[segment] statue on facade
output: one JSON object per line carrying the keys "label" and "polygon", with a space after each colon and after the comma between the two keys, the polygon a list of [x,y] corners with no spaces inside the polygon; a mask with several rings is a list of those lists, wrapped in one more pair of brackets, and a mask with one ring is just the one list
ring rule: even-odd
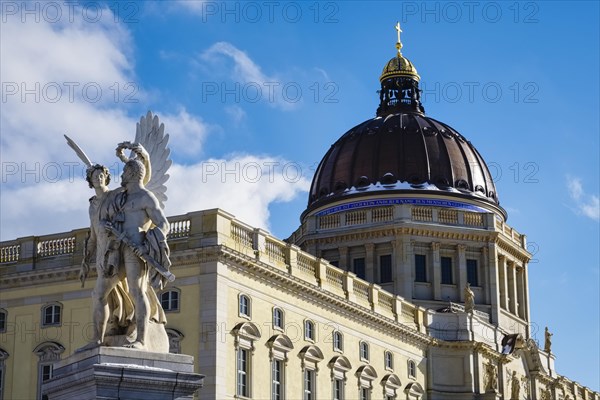
{"label": "statue on facade", "polygon": [[486,393],[489,392],[497,392],[497,370],[496,366],[491,362],[493,361],[489,361],[485,366],[485,373],[484,377],[485,385],[485,389]]}
{"label": "statue on facade", "polygon": [[544,351],[548,353],[551,353],[551,346],[552,344],[551,339],[553,335],[549,330],[548,327],[545,327],[545,331],[544,338],[545,338],[544,343]]}
{"label": "statue on facade", "polygon": [[519,400],[521,385],[519,378],[517,376],[517,372],[513,370],[512,374],[511,381],[510,389],[511,387],[511,400]]}
{"label": "statue on facade", "polygon": [[467,282],[464,292],[465,303],[464,308],[466,313],[473,313],[475,305],[474,300],[474,293],[471,288],[469,282]]}
{"label": "statue on facade", "polygon": [[[169,229],[169,224],[163,212],[166,188],[164,184],[168,178],[167,171],[171,163],[167,146],[168,136],[164,134],[164,126],[149,112],[137,125],[135,142],[121,142],[116,149],[117,155],[125,164],[120,189],[108,190],[108,171],[103,167],[93,165],[77,145],[67,138],[69,143],[88,167],[86,174],[97,193],[90,201],[90,235],[86,243],[80,278],[83,284],[89,270],[90,254],[95,250],[96,269],[98,276],[92,297],[93,307],[94,335],[91,342],[78,350],[85,350],[104,345],[111,346],[121,346],[160,352],[168,352],[169,342],[164,326],[167,320],[154,289],[161,290],[168,281],[173,281],[174,277],[170,271],[169,250],[166,239]],[[125,149],[132,152],[128,158],[124,153]]]}

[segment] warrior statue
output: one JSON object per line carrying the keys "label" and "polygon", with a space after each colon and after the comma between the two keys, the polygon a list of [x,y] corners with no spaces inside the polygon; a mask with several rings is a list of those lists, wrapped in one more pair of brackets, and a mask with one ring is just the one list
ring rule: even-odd
{"label": "warrior statue", "polygon": [[[164,134],[164,126],[150,112],[138,122],[135,141],[119,143],[116,154],[125,164],[121,178],[121,188],[108,190],[109,175],[106,168],[92,164],[75,143],[67,138],[69,143],[88,167],[87,174],[89,183],[96,191],[96,195],[90,201],[90,234],[85,247],[81,273],[82,286],[89,271],[89,262],[94,249],[96,253],[96,270],[98,275],[92,296],[93,306],[94,336],[91,342],[79,350],[85,350],[104,345],[113,346],[122,346],[158,352],[168,352],[168,339],[164,326],[167,320],[154,289],[162,290],[167,281],[173,281],[174,277],[170,271],[169,249],[166,240],[169,229],[169,224],[163,212],[166,188],[164,184],[168,178],[167,171],[171,163],[167,146],[168,136]],[[131,150],[131,155],[126,157],[123,150]]]}

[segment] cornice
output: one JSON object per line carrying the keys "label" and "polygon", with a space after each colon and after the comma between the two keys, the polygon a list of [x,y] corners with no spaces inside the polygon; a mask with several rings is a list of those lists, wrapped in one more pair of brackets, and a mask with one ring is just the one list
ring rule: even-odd
{"label": "cornice", "polygon": [[[224,246],[219,246],[220,257],[228,266],[265,283],[271,286],[279,286],[282,290],[291,291],[295,296],[305,299],[319,307],[330,310],[350,318],[369,327],[397,337],[400,330],[403,339],[423,347],[431,343],[432,338],[391,319],[353,302],[292,275],[285,271],[264,263]],[[362,317],[357,320],[357,316]]]}

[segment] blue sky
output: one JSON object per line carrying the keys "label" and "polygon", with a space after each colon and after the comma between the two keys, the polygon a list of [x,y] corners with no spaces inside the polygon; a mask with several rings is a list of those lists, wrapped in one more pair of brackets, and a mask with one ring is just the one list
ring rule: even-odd
{"label": "blue sky", "polygon": [[114,148],[119,141],[133,138],[136,120],[149,109],[159,114],[171,136],[173,165],[166,212],[170,215],[219,206],[252,225],[264,227],[283,239],[297,228],[314,169],[331,144],[350,128],[375,115],[380,70],[395,53],[395,21],[402,23],[403,54],[415,64],[422,78],[423,100],[427,114],[456,128],[478,148],[494,174],[501,204],[509,213],[508,223],[527,236],[534,259],[529,272],[533,330],[542,341],[544,325],[551,328],[558,372],[599,391],[600,283],[599,256],[599,10],[597,2],[243,2],[82,2],[71,7],[62,2],[1,2],[2,153],[1,240],[74,229],[87,225],[87,199],[92,194],[81,177],[83,169],[61,137],[66,132],[85,149],[93,160],[111,166],[118,175]]}

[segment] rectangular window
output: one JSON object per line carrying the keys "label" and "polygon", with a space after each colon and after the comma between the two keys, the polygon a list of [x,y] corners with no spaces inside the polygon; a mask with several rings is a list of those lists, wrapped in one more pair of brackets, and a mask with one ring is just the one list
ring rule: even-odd
{"label": "rectangular window", "polygon": [[391,255],[383,255],[381,256],[380,257],[380,283],[383,283],[392,282],[392,259]]}
{"label": "rectangular window", "polygon": [[314,372],[313,370],[305,369],[304,374],[304,395],[303,399],[306,400],[311,400],[316,399],[314,389]]}
{"label": "rectangular window", "polygon": [[61,308],[57,305],[51,305],[44,308],[44,318],[43,325],[59,325],[61,320],[60,315]]}
{"label": "rectangular window", "polygon": [[415,254],[415,281],[418,282],[427,282],[426,265],[426,256],[422,254]]}
{"label": "rectangular window", "polygon": [[272,400],[283,400],[283,362],[280,360],[274,360],[272,363]]}
{"label": "rectangular window", "polygon": [[385,352],[385,367],[388,369],[393,369],[393,357],[392,353],[388,351],[389,352]]}
{"label": "rectangular window", "polygon": [[339,261],[337,260],[332,260],[334,261],[330,261],[330,264],[336,267],[339,267]]}
{"label": "rectangular window", "polygon": [[52,378],[53,372],[53,364],[41,364],[43,365],[39,365],[39,370],[38,393],[38,399],[41,400],[47,400],[47,395],[43,395],[42,392],[42,383]]}
{"label": "rectangular window", "polygon": [[248,350],[239,348],[237,352],[237,396],[249,397],[249,376],[248,354]]}
{"label": "rectangular window", "polygon": [[452,258],[448,257],[441,257],[441,283],[444,284],[453,284]]}
{"label": "rectangular window", "polygon": [[333,400],[343,400],[344,398],[343,390],[344,388],[344,383],[342,379],[334,379],[333,390]]}
{"label": "rectangular window", "polygon": [[7,313],[3,311],[0,311],[0,332],[4,332],[6,329],[6,319]]}
{"label": "rectangular window", "polygon": [[478,286],[478,269],[477,260],[473,259],[467,259],[467,282],[472,286]]}
{"label": "rectangular window", "polygon": [[367,388],[361,387],[360,392],[360,400],[369,400],[370,396],[369,395],[369,389]]}
{"label": "rectangular window", "polygon": [[357,277],[361,279],[366,279],[365,260],[364,258],[357,258],[353,260],[353,271],[357,276]]}

